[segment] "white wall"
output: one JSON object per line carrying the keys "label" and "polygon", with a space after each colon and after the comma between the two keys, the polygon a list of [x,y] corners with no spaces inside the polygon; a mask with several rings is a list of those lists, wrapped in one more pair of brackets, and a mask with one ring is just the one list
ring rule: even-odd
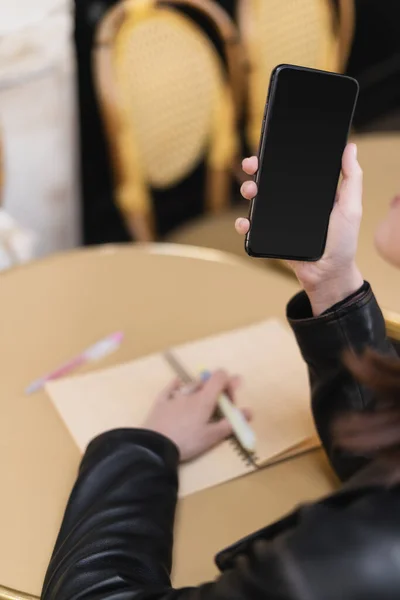
{"label": "white wall", "polygon": [[41,256],[56,251],[73,247],[80,242],[80,216],[78,190],[77,114],[72,36],[73,19],[72,0],[14,0],[7,2],[0,0],[0,120],[5,156],[5,188],[3,198],[4,208],[22,224],[34,230],[38,236],[37,256]]}

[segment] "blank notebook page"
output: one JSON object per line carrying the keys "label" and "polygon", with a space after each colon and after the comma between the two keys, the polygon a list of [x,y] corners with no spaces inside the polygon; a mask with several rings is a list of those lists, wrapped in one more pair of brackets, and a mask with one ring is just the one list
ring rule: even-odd
{"label": "blank notebook page", "polygon": [[[292,333],[277,320],[270,320],[255,325],[193,342],[173,349],[174,354],[195,377],[204,368],[211,370],[221,368],[242,376],[242,384],[237,393],[237,405],[251,407],[254,416],[252,424],[257,436],[257,463],[261,466],[281,454],[315,436],[309,404],[309,388],[306,370]],[[156,354],[115,367],[49,383],[47,390],[55,406],[82,452],[93,437],[105,431],[119,427],[140,427],[157,395],[175,376],[162,354]],[[246,463],[229,440],[198,459],[180,467],[180,495],[183,496],[251,472],[254,468]]]}

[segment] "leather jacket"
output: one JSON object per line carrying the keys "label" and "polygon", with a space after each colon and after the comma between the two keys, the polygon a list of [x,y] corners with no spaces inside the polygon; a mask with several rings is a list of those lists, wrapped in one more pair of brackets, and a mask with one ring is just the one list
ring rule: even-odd
{"label": "leather jacket", "polygon": [[174,519],[177,500],[179,455],[173,443],[157,434],[143,430],[128,429],[111,431],[100,436],[89,445],[81,464],[78,477],[70,498],[44,583],[42,600],[262,600],[392,600],[400,598],[400,486],[386,484],[364,459],[335,451],[329,430],[335,415],[345,410],[364,410],[375,402],[371,392],[355,381],[341,363],[342,350],[350,346],[359,350],[369,345],[384,353],[395,352],[386,337],[384,320],[369,285],[365,284],[358,292],[317,318],[312,318],[309,303],[304,293],[297,295],[288,305],[288,317],[309,370],[313,411],[318,431],[332,465],[341,480],[351,482],[338,492],[318,502],[300,507],[291,514],[220,553],[216,559],[221,573],[218,579],[198,587],[174,590],[170,581]]}

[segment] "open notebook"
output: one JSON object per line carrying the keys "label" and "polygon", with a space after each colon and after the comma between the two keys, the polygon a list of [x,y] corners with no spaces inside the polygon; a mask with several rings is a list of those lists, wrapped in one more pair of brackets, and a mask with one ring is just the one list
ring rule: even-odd
{"label": "open notebook", "polygon": [[[200,340],[173,348],[174,354],[189,372],[196,374],[203,368],[212,369],[223,368],[244,378],[238,392],[237,405],[250,407],[254,414],[252,425],[257,435],[256,465],[262,467],[318,446],[309,405],[309,388],[306,369],[291,332],[277,320],[269,320],[259,324]],[[47,390],[54,404],[82,452],[93,437],[112,428],[141,426],[156,396],[175,376],[163,354],[154,354],[125,364],[47,384]],[[180,495],[184,496],[254,471],[257,467],[251,464],[239,453],[233,440],[228,440],[202,457],[182,466],[180,470]]]}

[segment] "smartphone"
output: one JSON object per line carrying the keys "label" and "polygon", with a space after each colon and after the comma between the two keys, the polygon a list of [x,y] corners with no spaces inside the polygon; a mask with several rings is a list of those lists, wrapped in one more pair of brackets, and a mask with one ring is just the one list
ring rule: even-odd
{"label": "smartphone", "polygon": [[258,193],[251,203],[249,216],[250,228],[245,240],[245,249],[250,256],[308,261],[316,261],[324,254],[330,214],[334,204],[341,167],[341,161],[351,125],[359,90],[358,82],[353,78],[338,74],[292,65],[278,65],[272,73],[264,116],[259,149],[259,167],[256,178]]}

